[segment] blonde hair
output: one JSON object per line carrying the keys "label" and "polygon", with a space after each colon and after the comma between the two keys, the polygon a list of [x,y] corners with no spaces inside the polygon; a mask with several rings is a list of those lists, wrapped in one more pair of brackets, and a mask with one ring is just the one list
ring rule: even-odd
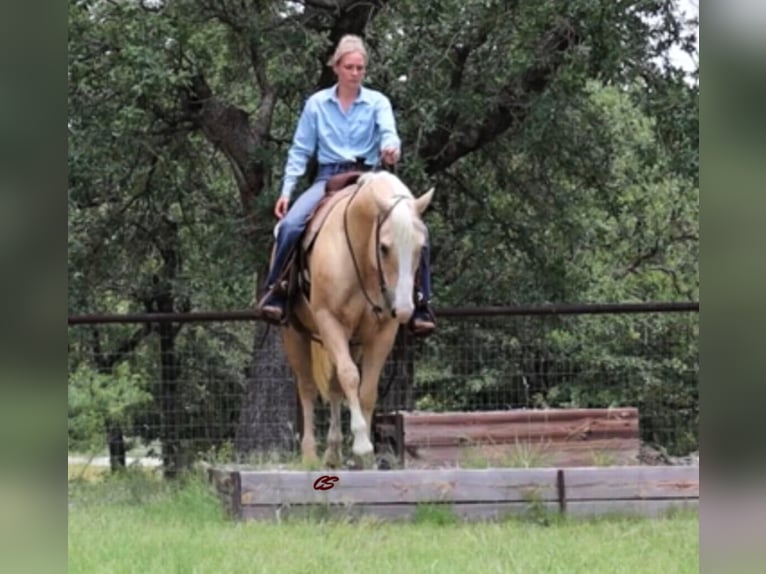
{"label": "blonde hair", "polygon": [[333,55],[328,62],[329,66],[334,67],[346,54],[357,52],[363,56],[366,62],[368,58],[367,52],[362,38],[356,35],[348,34],[342,37],[339,42]]}

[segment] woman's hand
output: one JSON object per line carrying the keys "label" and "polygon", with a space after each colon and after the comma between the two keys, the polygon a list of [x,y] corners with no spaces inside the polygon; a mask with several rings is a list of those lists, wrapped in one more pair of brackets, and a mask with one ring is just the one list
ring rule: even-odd
{"label": "woman's hand", "polygon": [[383,163],[389,165],[393,165],[397,163],[400,157],[400,152],[398,148],[394,147],[389,147],[383,149],[381,153]]}
{"label": "woman's hand", "polygon": [[280,220],[285,216],[288,210],[289,206],[289,198],[282,196],[280,196],[275,205],[274,209],[274,213],[276,217]]}

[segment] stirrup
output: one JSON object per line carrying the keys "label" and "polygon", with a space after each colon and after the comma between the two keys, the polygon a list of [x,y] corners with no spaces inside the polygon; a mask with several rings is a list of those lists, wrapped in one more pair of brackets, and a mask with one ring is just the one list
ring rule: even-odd
{"label": "stirrup", "polygon": [[436,328],[436,323],[434,315],[430,308],[426,304],[424,306],[417,308],[410,321],[408,326],[412,334],[416,336],[427,336],[433,333]]}
{"label": "stirrup", "polygon": [[[267,322],[276,325],[281,325],[286,324],[287,319],[286,306],[286,295],[273,288],[269,289],[258,303],[257,307],[261,314],[263,319]],[[275,298],[278,301],[270,303],[270,298],[272,302]],[[283,302],[279,304],[280,299]]]}

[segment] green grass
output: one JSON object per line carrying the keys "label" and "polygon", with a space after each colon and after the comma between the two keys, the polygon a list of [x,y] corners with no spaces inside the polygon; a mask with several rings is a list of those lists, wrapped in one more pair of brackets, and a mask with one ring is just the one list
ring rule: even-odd
{"label": "green grass", "polygon": [[511,520],[500,523],[467,524],[454,520],[442,511],[426,506],[419,511],[414,523],[384,523],[370,518],[355,522],[294,520],[281,523],[233,522],[224,517],[222,507],[204,482],[191,480],[175,488],[146,473],[128,472],[122,477],[109,477],[98,482],[70,481],[68,557],[69,573],[162,573],[350,573],[433,572],[456,573],[472,572],[545,573],[677,573],[698,571],[698,515],[683,513],[660,519],[615,518],[591,520],[557,519],[543,522],[532,520]]}

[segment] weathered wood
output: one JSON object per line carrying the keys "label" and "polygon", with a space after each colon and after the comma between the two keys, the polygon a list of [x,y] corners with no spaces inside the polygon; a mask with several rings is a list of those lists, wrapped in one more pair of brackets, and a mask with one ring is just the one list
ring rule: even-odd
{"label": "weathered wood", "polygon": [[[260,505],[256,506],[243,506],[242,519],[269,520],[313,518],[356,519],[371,517],[382,520],[413,520],[419,511],[417,505],[409,504],[371,504],[350,506],[332,505],[321,507],[305,505],[277,506]],[[609,515],[659,518],[675,511],[699,511],[699,499],[685,499],[683,500],[628,500],[606,501],[576,501],[568,504],[566,515],[578,518],[584,518]],[[535,503],[498,503],[454,503],[450,505],[451,512],[461,521],[501,520],[511,517],[535,517],[541,512],[548,514],[558,514],[558,504],[549,502]]]}
{"label": "weathered wood", "polygon": [[634,407],[622,407],[620,408],[563,409],[535,409],[492,411],[458,412],[435,413],[429,412],[410,412],[402,413],[407,425],[456,424],[471,424],[477,422],[491,424],[502,423],[557,422],[565,422],[578,421],[589,418],[594,419],[638,420],[638,410]]}
{"label": "weathered wood", "polygon": [[[369,471],[309,472],[245,472],[241,476],[242,503],[248,505],[275,503],[280,504],[305,504],[310,503],[333,504],[464,502],[524,502],[533,499],[557,501],[556,478],[556,469],[490,469],[482,470],[456,469],[452,470],[420,470]],[[314,482],[321,476],[331,474],[340,478],[332,489],[323,491],[313,489]]]}
{"label": "weathered wood", "polygon": [[699,468],[695,466],[681,467],[665,467],[586,468],[571,468],[565,470],[565,481],[568,501],[585,500],[624,500],[661,499],[682,499],[699,498]]}
{"label": "weathered wood", "polygon": [[208,478],[217,494],[222,500],[226,513],[230,516],[236,518],[241,517],[242,511],[241,473],[237,471],[226,469],[208,468]]}
{"label": "weathered wood", "polygon": [[610,465],[631,465],[637,462],[638,439],[606,439],[581,442],[555,443],[551,442],[520,441],[513,444],[481,444],[441,447],[421,447],[407,453],[406,467],[412,469],[424,468],[465,467],[533,467],[537,466],[564,467],[576,467]]}
{"label": "weathered wood", "polygon": [[[590,468],[476,469],[369,471],[251,471],[231,468],[210,472],[210,477],[217,485],[233,515],[248,519],[278,519],[291,517],[354,518],[370,515],[382,519],[410,519],[417,516],[421,504],[445,505],[461,520],[499,519],[509,515],[529,514],[533,517],[543,511],[564,511],[571,516],[587,516],[609,514],[660,516],[673,509],[697,509],[699,499],[699,467],[591,467]],[[320,476],[338,476],[332,489],[314,490],[314,483]]]}
{"label": "weathered wood", "polygon": [[535,458],[535,466],[587,466],[605,464],[635,464],[640,447],[638,417],[638,410],[634,408],[610,409],[561,409],[498,411],[473,413],[403,413],[405,444],[408,454],[406,465],[411,468],[417,468],[472,465],[484,458],[493,466],[514,466],[514,461],[508,459]]}
{"label": "weathered wood", "polygon": [[638,425],[636,420],[586,420],[582,424],[533,422],[526,424],[515,423],[483,424],[481,420],[474,423],[454,424],[413,425],[408,423],[406,427],[407,444],[411,446],[451,446],[465,444],[469,445],[481,442],[496,443],[514,443],[518,441],[583,441],[602,438],[633,438],[637,436]]}
{"label": "weathered wood", "polygon": [[[356,505],[294,505],[272,506],[265,505],[243,506],[242,519],[271,520],[315,518],[358,519],[364,517],[373,517],[380,520],[414,520],[420,511],[417,504],[360,504]],[[449,511],[460,521],[479,521],[500,520],[511,517],[536,516],[539,512],[558,513],[558,504],[549,502],[538,503],[520,502],[498,502],[494,503],[449,503]]]}

